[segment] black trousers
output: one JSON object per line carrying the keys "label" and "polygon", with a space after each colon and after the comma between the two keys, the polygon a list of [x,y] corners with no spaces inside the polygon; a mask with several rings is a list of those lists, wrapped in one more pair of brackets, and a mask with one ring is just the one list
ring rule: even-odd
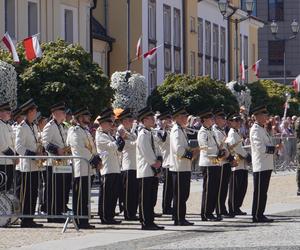
{"label": "black trousers", "polygon": [[136,216],[138,205],[139,190],[138,181],[136,177],[136,170],[127,170],[122,172],[122,186],[124,191],[123,195],[124,205],[124,215],[125,219],[132,218]]}
{"label": "black trousers", "polygon": [[110,221],[114,218],[117,201],[119,195],[119,191],[120,187],[119,186],[121,182],[120,179],[120,175],[119,173],[116,173],[112,174],[108,174],[101,176],[101,181],[99,193],[98,211],[101,221]]}
{"label": "black trousers", "polygon": [[221,168],[220,166],[211,166],[207,167],[207,166],[203,168],[203,188],[202,199],[201,212],[201,216],[205,218],[208,215],[212,215],[216,207],[218,200],[218,195],[220,182]]}
{"label": "black trousers", "polygon": [[[73,185],[73,201],[72,208],[75,216],[88,216],[88,200],[89,196],[88,191],[88,176],[81,176],[83,177],[78,177],[74,178]],[[85,225],[88,223],[88,219],[77,219],[76,221],[79,226],[81,225]]]}
{"label": "black trousers", "polygon": [[125,206],[124,202],[125,198],[125,186],[124,182],[126,178],[126,173],[127,175],[126,171],[121,171],[120,178],[119,190],[118,195],[118,202],[120,214],[123,210],[124,211],[124,215],[125,215],[124,206]]}
{"label": "black trousers", "polygon": [[238,211],[241,207],[243,203],[245,195],[246,195],[248,184],[248,170],[237,170],[232,172],[232,175],[230,181],[230,187],[228,203],[229,209],[229,213],[233,214]]}
{"label": "black trousers", "polygon": [[13,182],[14,165],[0,165],[0,191],[8,191],[12,188]]}
{"label": "black trousers", "polygon": [[[34,215],[37,202],[38,192],[39,174],[38,170],[33,172],[21,172],[21,187],[20,194],[21,210],[24,215]],[[21,218],[23,224],[24,223],[25,223],[33,221],[33,218]]]}
{"label": "black trousers", "polygon": [[220,183],[218,195],[218,199],[216,211],[217,215],[219,215],[226,214],[227,210],[225,205],[228,192],[229,183],[231,175],[231,165],[228,163],[227,163],[222,166],[221,165]]}
{"label": "black trousers", "polygon": [[265,209],[267,201],[267,194],[269,186],[272,170],[268,170],[266,171],[258,172],[254,172],[253,174],[254,186],[253,199],[252,210],[252,214],[253,218],[259,219],[263,216]]}
{"label": "black trousers", "polygon": [[154,180],[154,185],[155,187],[153,191],[153,206],[155,209],[155,207],[157,203],[158,192],[159,184],[159,179],[157,176]]}
{"label": "black trousers", "polygon": [[176,221],[183,221],[185,220],[186,212],[186,203],[189,197],[190,192],[190,188],[191,172],[189,171],[187,172],[172,172],[173,184],[174,189],[173,190],[174,203],[173,218]]}
{"label": "black trousers", "polygon": [[[66,212],[66,206],[68,203],[70,190],[71,188],[72,174],[67,173],[65,174],[57,173],[53,173],[53,168],[50,166],[48,166],[46,172],[45,174],[44,172],[45,189],[44,194],[45,199],[44,201],[48,215],[59,215]],[[42,206],[42,210],[43,208],[45,206]]]}
{"label": "black trousers", "polygon": [[167,213],[172,212],[172,208],[173,192],[173,187],[172,172],[168,169],[170,168],[163,168],[163,177],[164,175],[163,182],[163,192],[162,209],[163,213]]}
{"label": "black trousers", "polygon": [[146,226],[151,225],[154,223],[154,205],[155,195],[155,191],[157,188],[157,177],[146,177],[144,178],[140,178],[138,179],[139,185],[139,205],[140,221],[142,224]]}
{"label": "black trousers", "polygon": [[15,185],[15,193],[16,197],[20,200],[21,183],[21,172],[19,170],[15,170],[15,175],[14,179]]}

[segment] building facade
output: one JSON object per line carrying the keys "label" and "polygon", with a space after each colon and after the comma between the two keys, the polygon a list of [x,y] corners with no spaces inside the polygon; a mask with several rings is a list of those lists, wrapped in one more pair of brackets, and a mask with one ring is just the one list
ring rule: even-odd
{"label": "building facade", "polygon": [[[259,31],[259,58],[262,58],[260,69],[261,78],[271,79],[283,83],[284,81],[284,53],[285,51],[286,63],[286,73],[287,79],[286,84],[290,84],[300,73],[300,60],[299,56],[300,50],[300,37],[298,34],[295,39],[285,42],[281,40],[275,40],[271,32],[270,25],[265,25],[265,27]],[[287,38],[292,36],[292,33],[290,25],[294,19],[299,21],[300,5],[300,1],[296,0],[282,1],[284,0],[259,0],[257,3],[257,16],[270,24],[275,19],[279,27],[278,32],[278,38]]]}

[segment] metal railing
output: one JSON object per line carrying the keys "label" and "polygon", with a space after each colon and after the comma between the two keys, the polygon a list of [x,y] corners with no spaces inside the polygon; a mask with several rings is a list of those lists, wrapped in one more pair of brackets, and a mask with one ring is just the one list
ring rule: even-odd
{"label": "metal railing", "polygon": [[[72,156],[0,156],[1,165],[0,176],[0,226],[8,226],[15,223],[19,217],[22,221],[27,218],[38,219],[47,219],[52,222],[64,222],[62,233],[66,231],[69,223],[72,223],[77,231],[79,230],[77,223],[81,220],[88,220],[91,216],[91,172],[89,162],[85,158]],[[87,176],[75,177],[74,172],[75,160],[83,161],[87,166]],[[24,160],[29,160],[30,168],[26,172],[17,170],[16,166],[23,163]],[[36,164],[39,161],[39,168],[37,171]],[[52,166],[48,163],[52,160]],[[70,204],[72,208],[68,208]],[[14,163],[10,164],[12,160]]]}

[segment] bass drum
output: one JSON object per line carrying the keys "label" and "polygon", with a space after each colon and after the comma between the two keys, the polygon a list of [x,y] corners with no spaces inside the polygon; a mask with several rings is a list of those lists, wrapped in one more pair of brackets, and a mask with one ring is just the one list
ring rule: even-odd
{"label": "bass drum", "polygon": [[12,224],[16,223],[18,219],[17,215],[21,213],[21,209],[20,202],[18,198],[12,194],[8,194],[10,193],[6,194],[7,198],[9,199],[12,204],[13,208],[13,213],[11,214],[15,215],[11,217],[10,220],[10,224]]}
{"label": "bass drum", "polygon": [[10,200],[5,194],[1,193],[0,194],[0,227],[7,227],[10,223],[11,219],[10,217],[6,217],[5,215],[9,215],[13,214],[14,211],[12,202]]}

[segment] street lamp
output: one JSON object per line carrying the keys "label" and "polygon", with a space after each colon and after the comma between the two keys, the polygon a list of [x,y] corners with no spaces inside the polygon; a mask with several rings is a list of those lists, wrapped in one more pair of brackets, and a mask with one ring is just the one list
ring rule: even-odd
{"label": "street lamp", "polygon": [[286,43],[291,40],[295,39],[297,35],[299,32],[299,26],[298,22],[294,19],[291,24],[291,30],[293,35],[287,38],[279,38],[277,37],[278,31],[279,30],[278,25],[274,19],[270,25],[271,32],[274,38],[274,40],[284,42],[284,47],[283,45],[284,53],[284,66],[283,64],[284,70],[284,84],[286,84]]}
{"label": "street lamp", "polygon": [[254,9],[254,4],[255,6],[254,0],[246,0],[245,5],[247,13],[247,16],[243,18],[237,19],[238,18],[232,19],[230,18],[235,14],[238,9],[237,7],[232,6],[229,4],[229,0],[219,0],[218,5],[220,12],[225,20],[227,20],[235,24],[235,80],[238,81],[239,75],[238,51],[238,46],[239,48],[238,41],[238,36],[239,38],[238,29],[238,24],[250,18],[252,13]]}

